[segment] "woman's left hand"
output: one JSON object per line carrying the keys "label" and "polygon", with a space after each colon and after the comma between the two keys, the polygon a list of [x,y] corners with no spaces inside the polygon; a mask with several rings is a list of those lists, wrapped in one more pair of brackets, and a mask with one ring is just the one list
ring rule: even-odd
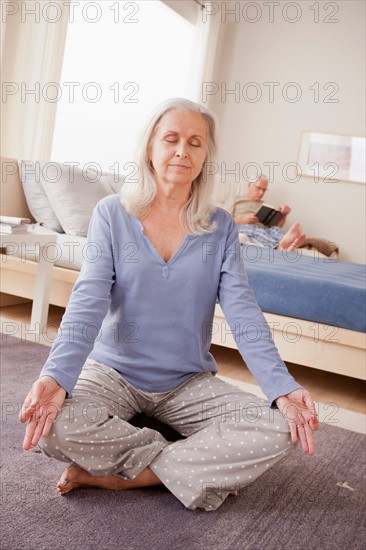
{"label": "woman's left hand", "polygon": [[299,438],[304,452],[314,456],[315,450],[312,432],[319,429],[320,425],[318,419],[314,402],[309,392],[302,387],[276,399],[276,403],[282,414],[289,425],[290,429],[292,442],[295,443]]}

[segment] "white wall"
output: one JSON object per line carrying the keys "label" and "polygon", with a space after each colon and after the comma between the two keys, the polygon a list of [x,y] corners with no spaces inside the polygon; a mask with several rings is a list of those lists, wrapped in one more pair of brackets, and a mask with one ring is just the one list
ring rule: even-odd
{"label": "white wall", "polygon": [[[320,2],[320,23],[314,23],[314,12],[309,9],[315,2],[281,2],[274,12],[274,22],[269,22],[269,9],[261,2],[240,2],[241,9],[250,4],[261,6],[263,16],[255,23],[248,23],[240,13],[240,21],[236,22],[234,16],[225,16],[223,11],[214,16],[223,18],[220,50],[216,60],[215,80],[220,89],[234,89],[236,81],[240,83],[240,92],[246,83],[255,82],[260,86],[263,96],[257,103],[251,103],[240,96],[239,100],[232,95],[221,96],[217,93],[208,98],[210,107],[217,113],[220,124],[219,160],[232,169],[237,161],[243,169],[248,162],[257,162],[268,176],[270,170],[264,166],[264,162],[280,162],[280,167],[276,168],[266,201],[276,204],[287,203],[293,208],[287,222],[300,221],[307,235],[327,238],[340,245],[342,260],[365,263],[365,185],[347,182],[315,183],[312,178],[303,177],[296,183],[286,181],[282,175],[282,168],[289,162],[297,162],[302,130],[346,135],[365,136],[365,2],[349,0],[335,2]],[[294,81],[301,87],[302,98],[293,104],[282,97],[283,86]],[[301,6],[302,15],[297,23],[286,23],[281,11],[286,4],[288,18],[295,19],[295,7],[290,9],[289,4]],[[340,89],[334,96],[338,103],[323,102],[332,89],[322,89],[329,82],[334,82]],[[264,82],[280,82],[275,90],[274,101],[270,103],[268,89]],[[314,102],[314,93],[309,88],[315,81],[320,84],[320,102]],[[245,13],[247,18],[255,19],[254,9]],[[336,23],[323,22],[327,16],[340,21]],[[338,7],[340,11],[332,16],[331,11]]]}

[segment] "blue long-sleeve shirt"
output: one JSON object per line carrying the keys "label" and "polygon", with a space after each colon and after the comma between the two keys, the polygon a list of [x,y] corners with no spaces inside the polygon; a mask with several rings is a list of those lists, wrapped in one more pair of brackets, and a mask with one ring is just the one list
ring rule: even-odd
{"label": "blue long-sleeve shirt", "polygon": [[236,225],[230,214],[219,207],[211,217],[218,225],[213,233],[201,235],[187,235],[181,245],[168,262],[164,262],[144,233],[142,223],[121,205],[119,196],[113,195],[101,200],[95,208],[89,227],[87,242],[83,250],[84,262],[62,321],[57,338],[40,375],[50,375],[71,395],[87,356],[114,368],[133,385],[145,391],[161,392],[173,389],[194,374],[206,371],[217,372],[217,366],[210,352],[211,330],[222,330],[212,324],[217,298],[235,336],[240,353],[270,401],[299,387],[280,358],[271,336],[270,330],[248,284],[243,262]]}

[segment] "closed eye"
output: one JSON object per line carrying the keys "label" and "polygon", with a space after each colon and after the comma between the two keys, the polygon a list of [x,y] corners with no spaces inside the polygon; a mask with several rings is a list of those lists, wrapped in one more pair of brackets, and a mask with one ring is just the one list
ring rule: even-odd
{"label": "closed eye", "polygon": [[[172,136],[168,136],[164,138],[164,141],[168,143],[178,143],[179,139],[178,137]],[[200,141],[197,141],[196,140],[189,142],[189,144],[194,147],[199,148],[201,147],[201,145]]]}

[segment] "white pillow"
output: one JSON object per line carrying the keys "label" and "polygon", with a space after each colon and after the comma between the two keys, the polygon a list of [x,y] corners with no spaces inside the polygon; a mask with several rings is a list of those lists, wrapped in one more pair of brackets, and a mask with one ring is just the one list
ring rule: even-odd
{"label": "white pillow", "polygon": [[18,162],[20,179],[22,183],[24,193],[29,210],[36,221],[46,228],[59,233],[63,232],[61,225],[51,204],[47,197],[41,182],[42,175],[40,163],[38,162],[19,160]]}
{"label": "white pillow", "polygon": [[87,168],[68,165],[49,161],[51,162],[41,163],[42,171],[42,175],[41,182],[47,196],[59,220],[64,231],[69,235],[73,235],[86,236],[91,216],[94,208],[99,201],[106,196],[113,193],[112,189],[105,180],[101,171],[91,167]]}
{"label": "white pillow", "polygon": [[112,193],[119,193],[122,186],[124,182],[125,176],[121,175],[123,174],[118,174],[103,172],[101,179],[103,185],[107,185],[110,189]]}

